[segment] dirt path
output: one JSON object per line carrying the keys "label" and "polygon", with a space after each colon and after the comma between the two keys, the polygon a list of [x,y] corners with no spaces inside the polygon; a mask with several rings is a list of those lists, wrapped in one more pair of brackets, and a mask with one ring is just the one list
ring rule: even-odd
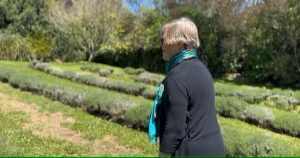
{"label": "dirt path", "polygon": [[75,119],[71,117],[66,117],[60,112],[51,113],[39,110],[37,105],[33,104],[29,104],[19,101],[14,97],[0,92],[0,100],[1,98],[0,111],[3,112],[14,111],[19,110],[25,112],[28,117],[29,115],[29,119],[26,123],[22,123],[22,127],[27,130],[29,130],[35,135],[42,137],[48,137],[60,139],[65,140],[71,142],[75,144],[86,145],[90,146],[91,150],[87,155],[107,155],[111,156],[124,155],[139,155],[140,151],[136,149],[130,149],[118,143],[117,137],[112,135],[108,135],[100,139],[90,140],[86,139],[83,134],[77,131],[62,126],[62,124],[71,124],[75,123]]}

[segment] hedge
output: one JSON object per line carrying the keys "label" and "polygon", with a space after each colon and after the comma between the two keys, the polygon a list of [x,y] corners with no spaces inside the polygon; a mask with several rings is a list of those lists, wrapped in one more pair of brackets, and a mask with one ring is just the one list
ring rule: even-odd
{"label": "hedge", "polygon": [[300,104],[300,99],[298,95],[298,99],[295,95],[294,97],[294,93],[292,90],[288,91],[286,90],[283,92],[276,92],[273,90],[268,89],[264,88],[253,87],[242,85],[234,85],[230,83],[223,83],[219,81],[220,82],[215,82],[215,94],[218,96],[234,96],[239,98],[251,104],[263,104],[270,107],[273,107],[287,111],[295,111]]}
{"label": "hedge", "polygon": [[[134,95],[140,95],[146,98],[150,99],[154,99],[155,95],[155,92],[154,87],[141,83],[129,82],[125,80],[117,80],[109,78],[97,76],[90,74],[81,74],[71,71],[64,71],[53,68],[48,64],[44,63],[33,63],[32,66],[33,67],[39,70],[64,78],[75,81],[81,83],[87,84],[99,87],[126,93]],[[82,68],[85,69],[89,69],[86,67]],[[98,70],[100,69],[98,68],[93,67]]]}
{"label": "hedge", "polygon": [[146,72],[144,72],[135,77],[135,79],[136,81],[145,83],[153,85],[157,85],[163,80],[163,76],[157,75],[152,73]]}
{"label": "hedge", "polygon": [[130,75],[138,75],[146,71],[145,69],[141,68],[136,68],[126,67],[125,69],[124,67],[124,72]]}
{"label": "hedge", "polygon": [[265,105],[250,104],[242,100],[235,97],[224,97],[216,96],[216,106],[217,112],[221,115],[226,117],[237,118],[244,121],[259,125],[259,126],[270,129],[278,133],[282,133],[287,134],[293,136],[300,137],[300,114],[293,112],[289,112],[269,107],[263,106]]}
{"label": "hedge", "polygon": [[[147,72],[145,69],[141,68],[135,68],[127,67],[123,69],[123,72],[131,76],[136,82],[140,82],[156,86],[157,85],[158,85],[160,81],[162,81],[164,77],[163,75],[159,75],[154,73]],[[87,64],[86,64],[80,67],[82,68],[80,69],[92,72],[96,72],[97,73],[102,69],[114,69],[109,66],[103,67],[95,65]],[[107,77],[105,75],[101,75],[100,73],[100,76],[104,76]]]}
{"label": "hedge", "polygon": [[114,69],[112,68],[107,67],[103,68],[105,67],[94,66],[87,64],[85,65],[84,65],[80,68],[83,70],[87,70],[93,72],[99,73],[100,76],[106,76],[104,77],[108,76],[114,72]]}

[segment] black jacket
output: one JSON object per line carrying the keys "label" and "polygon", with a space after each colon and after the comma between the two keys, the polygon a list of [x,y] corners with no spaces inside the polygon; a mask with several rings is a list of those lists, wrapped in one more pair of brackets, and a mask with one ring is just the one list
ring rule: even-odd
{"label": "black jacket", "polygon": [[161,103],[158,107],[158,111],[160,126],[159,125],[160,137],[160,152],[171,154],[174,156],[225,156],[224,146],[216,116],[214,92],[213,80],[210,73],[200,60],[197,58],[192,58],[183,61],[177,65],[170,71],[167,74],[163,82],[164,86],[164,92],[161,99]]}

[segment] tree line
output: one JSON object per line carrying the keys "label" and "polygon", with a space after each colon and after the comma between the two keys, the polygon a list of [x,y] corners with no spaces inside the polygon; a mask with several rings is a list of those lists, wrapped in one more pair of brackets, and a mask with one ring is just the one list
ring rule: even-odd
{"label": "tree line", "polygon": [[164,23],[170,20],[181,17],[188,17],[194,21],[198,28],[201,45],[199,49],[200,59],[204,62],[215,77],[221,77],[230,74],[237,76],[238,80],[256,83],[263,83],[270,82],[278,85],[299,86],[300,78],[300,57],[299,44],[300,2],[296,0],[175,0],[153,0],[153,7],[146,7],[137,0],[126,0],[128,4],[138,6],[135,12],[124,6],[124,1],[117,0],[0,0],[0,59],[13,60],[49,60],[60,59],[66,61],[77,61],[84,60],[92,62],[102,62],[119,66],[143,67],[148,70],[158,72],[164,72],[164,63],[161,58],[161,51],[159,45],[159,30]]}

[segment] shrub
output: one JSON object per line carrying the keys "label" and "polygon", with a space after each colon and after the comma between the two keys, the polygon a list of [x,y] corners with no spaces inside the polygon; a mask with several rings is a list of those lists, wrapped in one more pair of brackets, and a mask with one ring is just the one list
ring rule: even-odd
{"label": "shrub", "polygon": [[224,116],[238,118],[244,118],[243,113],[244,113],[244,109],[248,106],[249,106],[247,103],[234,97],[218,97],[217,95],[216,100],[216,108],[217,112]]}
{"label": "shrub", "polygon": [[148,116],[151,110],[151,108],[152,106],[148,104],[149,105],[145,104],[145,105],[135,107],[130,110],[126,111],[124,115],[127,121],[134,125],[138,125],[139,128],[144,128],[145,130],[148,126]]}
{"label": "shrub", "polygon": [[216,109],[219,114],[223,116],[234,118],[238,118],[248,122],[257,124],[265,128],[269,128],[275,131],[285,133],[289,135],[295,136],[299,136],[300,128],[300,121],[299,123],[300,118],[299,114],[292,112],[283,111],[272,108],[266,107],[262,104],[258,105],[252,105],[242,100],[238,99],[234,97],[222,97],[216,96]]}
{"label": "shrub", "polygon": [[14,34],[0,33],[0,59],[5,60],[27,60],[32,54],[31,55],[31,50],[25,38],[17,34]]}
{"label": "shrub", "polygon": [[14,74],[14,70],[10,68],[4,68],[6,69],[1,68],[0,71],[0,80],[3,82],[8,82],[8,79],[12,76],[10,75]]}
{"label": "shrub", "polygon": [[101,76],[105,76],[105,77],[113,73],[113,69],[109,68],[101,68],[99,71],[99,75]]}
{"label": "shrub", "polygon": [[245,112],[246,119],[252,120],[253,121],[258,122],[258,124],[266,126],[269,126],[272,121],[274,120],[275,116],[271,109],[267,107],[261,106],[250,106],[249,108],[248,106]]}
{"label": "shrub", "polygon": [[114,71],[114,69],[109,67],[102,67],[94,65],[88,64],[84,64],[86,65],[81,66],[81,69],[87,71],[99,73],[100,76],[105,76],[105,77],[113,73]]}
{"label": "shrub", "polygon": [[138,75],[146,71],[145,69],[141,68],[139,68],[135,69],[130,67],[126,67],[125,69],[124,67],[124,72],[130,75]]}
{"label": "shrub", "polygon": [[288,95],[282,95],[272,92],[269,90],[262,90],[262,88],[252,87],[247,86],[243,87],[238,86],[238,87],[233,86],[233,85],[221,83],[219,82],[215,82],[215,95],[218,96],[233,96],[245,101],[248,103],[253,104],[263,104],[267,106],[285,110],[287,111],[291,111],[295,110],[296,106],[300,104],[299,100],[293,97],[292,92]]}
{"label": "shrub", "polygon": [[150,99],[154,99],[155,97],[155,88],[152,86],[147,86],[143,92],[142,91],[142,95],[146,98]]}
{"label": "shrub", "polygon": [[[243,124],[237,120],[231,119],[226,119],[219,117],[218,119],[220,123],[221,131],[223,138],[225,146],[227,156],[250,156],[248,155],[257,156],[261,156],[274,155],[279,156],[299,154],[298,144],[291,149],[293,143],[290,140],[279,138],[281,136],[279,134],[275,134],[271,132],[261,129],[255,127],[255,126]],[[299,139],[294,139],[297,140]]]}
{"label": "shrub", "polygon": [[54,44],[53,39],[52,39],[45,34],[44,35],[40,34],[35,34],[27,37],[27,42],[30,49],[34,54],[35,58],[42,59],[46,57],[50,56],[51,53],[54,47]]}
{"label": "shrub", "polygon": [[64,75],[62,77],[75,81],[76,80],[79,78],[79,75],[76,73],[72,71],[63,71],[62,75]]}
{"label": "shrub", "polygon": [[300,137],[300,115],[297,113],[292,112],[288,112],[277,110],[276,109],[276,114],[275,118],[272,122],[272,125],[277,129],[284,133],[288,133],[294,136]]}
{"label": "shrub", "polygon": [[153,74],[148,72],[144,72],[140,74],[136,77],[136,81],[141,82],[143,82],[149,84],[156,85],[160,83],[163,79],[163,76],[157,75],[158,74]]}
{"label": "shrub", "polygon": [[[122,114],[127,111],[132,108],[137,107],[137,104],[135,102],[127,100],[121,99],[117,99],[113,101],[110,105],[108,111],[112,116],[113,114],[113,116]],[[124,116],[121,117],[124,118]]]}
{"label": "shrub", "polygon": [[89,64],[86,64],[82,66],[81,67],[82,70],[87,70],[93,72],[97,72],[98,71],[98,67],[93,66]]}
{"label": "shrub", "polygon": [[292,110],[294,109],[294,105],[293,105],[289,102],[289,98],[284,96],[276,95],[272,95],[268,97],[267,96],[265,103],[270,106],[273,106],[279,109],[283,109],[289,111],[287,110]]}
{"label": "shrub", "polygon": [[[144,84],[140,83],[130,82],[118,80],[104,78],[99,76],[97,78],[95,75],[89,74],[79,74],[75,72],[71,71],[64,71],[56,70],[48,65],[46,64],[35,64],[34,68],[36,68],[39,70],[44,71],[48,70],[49,73],[60,77],[79,82],[104,88],[118,91],[123,92],[130,94],[137,95],[141,95],[145,94],[146,96],[143,97],[154,97],[150,95],[152,94],[147,93],[143,93],[143,92],[148,86]],[[86,66],[82,69],[86,69],[87,66]]]}
{"label": "shrub", "polygon": [[35,77],[29,77],[28,73],[27,75],[16,73],[18,74],[13,75],[12,74],[10,78],[9,79],[9,83],[15,87],[17,87],[24,90],[38,90],[40,86],[39,85],[39,79]]}
{"label": "shrub", "polygon": [[51,69],[50,65],[46,63],[41,63],[41,62],[37,60],[33,60],[29,65],[30,66],[37,69],[47,72],[49,72]]}

